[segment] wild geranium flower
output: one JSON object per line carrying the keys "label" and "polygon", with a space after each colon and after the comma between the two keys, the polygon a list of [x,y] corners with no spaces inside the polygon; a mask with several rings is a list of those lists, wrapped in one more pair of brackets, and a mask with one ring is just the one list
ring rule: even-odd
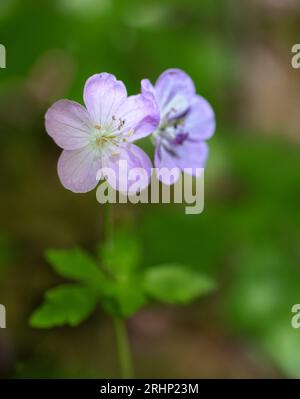
{"label": "wild geranium flower", "polygon": [[58,175],[64,187],[76,193],[84,193],[93,189],[98,184],[97,173],[101,168],[110,168],[115,171],[116,181],[107,176],[108,181],[114,188],[118,189],[125,183],[120,181],[122,173],[119,173],[118,167],[119,161],[127,161],[127,169],[140,168],[145,171],[144,179],[140,179],[141,189],[148,185],[151,174],[151,162],[148,156],[138,147],[131,143],[148,135],[156,128],[158,121],[156,106],[146,95],[127,96],[127,92],[124,84],[109,73],[100,73],[89,78],[85,84],[83,96],[86,108],[78,103],[68,100],[61,100],[55,103],[46,113],[46,131],[63,150],[58,162]]}
{"label": "wild geranium flower", "polygon": [[159,125],[152,135],[156,146],[155,155],[155,167],[161,169],[161,168],[174,169],[174,175],[170,178],[170,174],[160,174],[159,177],[165,184],[172,184],[178,179],[181,170],[186,169],[186,173],[197,174],[197,168],[203,168],[208,155],[208,147],[205,141],[211,137],[215,130],[215,118],[213,110],[207,101],[202,97],[196,94],[195,86],[191,78],[184,72],[178,69],[169,69],[161,74],[154,87],[148,79],[142,80],[142,93],[150,99],[154,97],[159,109]]}

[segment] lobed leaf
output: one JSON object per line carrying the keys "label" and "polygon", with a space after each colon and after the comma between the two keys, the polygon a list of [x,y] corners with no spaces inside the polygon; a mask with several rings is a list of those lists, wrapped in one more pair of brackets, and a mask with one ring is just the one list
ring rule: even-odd
{"label": "lobed leaf", "polygon": [[215,284],[213,280],[207,276],[198,273],[185,266],[176,264],[165,264],[153,267],[147,270],[144,275],[144,286],[147,293],[153,298],[166,303],[173,304],[184,304],[210,292],[215,288]]}
{"label": "lobed leaf", "polygon": [[33,314],[30,319],[30,323],[32,327],[41,328],[47,328],[65,325],[76,326],[90,315],[95,308],[98,298],[96,291],[89,287],[78,285],[62,285],[52,289],[46,293],[44,302]]}
{"label": "lobed leaf", "polygon": [[86,282],[93,284],[101,284],[105,278],[105,277],[100,269],[97,264],[90,255],[83,250],[79,248],[73,248],[75,249],[63,250],[48,250],[46,253],[46,258],[51,265],[57,273],[64,277]]}

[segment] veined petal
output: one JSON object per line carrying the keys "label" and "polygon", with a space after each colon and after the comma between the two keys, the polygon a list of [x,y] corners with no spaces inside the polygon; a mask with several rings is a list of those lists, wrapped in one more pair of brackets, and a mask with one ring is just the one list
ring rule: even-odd
{"label": "veined petal", "polygon": [[84,101],[93,123],[101,127],[110,124],[112,121],[112,117],[119,106],[127,97],[127,91],[125,86],[122,81],[117,80],[115,76],[107,73],[102,73],[98,74],[95,74],[86,81],[84,89]]}
{"label": "veined petal", "polygon": [[130,143],[123,146],[120,153],[112,156],[103,160],[103,168],[111,168],[114,172],[115,179],[110,174],[106,177],[108,182],[114,189],[125,193],[134,194],[139,191],[141,191],[148,186],[150,181],[152,168],[151,161],[146,153],[136,145]]}
{"label": "veined petal", "polygon": [[181,170],[188,169],[191,169],[186,171],[186,172],[193,175],[197,175],[197,169],[204,168],[208,157],[208,145],[204,142],[198,142],[186,141],[183,145],[178,147],[177,151],[178,157],[176,163]]}
{"label": "veined petal", "polygon": [[163,109],[161,113],[161,117],[162,119],[166,118],[169,120],[179,118],[185,115],[188,110],[190,105],[188,100],[187,97],[180,94],[175,94],[171,99],[166,105]]}
{"label": "veined petal", "polygon": [[45,116],[45,124],[47,132],[60,147],[67,150],[75,150],[83,147],[88,143],[91,124],[88,113],[84,107],[75,102],[67,100],[60,100],[53,104],[48,110]]}
{"label": "veined petal", "polygon": [[155,85],[156,99],[159,104],[162,114],[165,114],[165,109],[175,96],[179,95],[188,99],[195,94],[195,88],[194,84],[192,80],[186,73],[179,69],[168,69],[160,75]]}
{"label": "veined petal", "polygon": [[[189,105],[189,100],[185,93],[177,93],[175,92],[170,98],[168,102],[160,109],[160,119],[164,119],[166,116],[170,119],[179,117],[185,113],[188,109]],[[148,79],[145,79],[141,81],[142,94],[150,98],[154,98],[157,104],[160,104],[159,96],[156,92],[154,87]]]}
{"label": "veined petal", "polygon": [[84,193],[93,189],[98,183],[96,176],[98,171],[101,167],[101,160],[99,157],[95,157],[95,153],[88,145],[82,149],[70,151],[64,150],[61,155],[58,162],[58,174],[62,184],[66,188],[76,193]]}
{"label": "veined petal", "polygon": [[195,176],[198,175],[198,170],[204,168],[208,157],[208,145],[204,142],[195,142],[187,141],[182,145],[176,147],[176,156],[170,153],[162,146],[157,146],[155,153],[155,166],[158,170],[157,173],[159,180],[166,184],[174,184],[180,176],[180,170]]}
{"label": "veined petal", "polygon": [[163,146],[158,145],[155,151],[155,155],[154,162],[156,170],[156,175],[160,181],[167,185],[171,185],[175,183],[178,179],[180,175],[180,169],[176,163],[175,158],[171,154],[167,152]]}
{"label": "veined petal", "polygon": [[141,94],[128,97],[120,106],[116,111],[117,118],[123,120],[123,125],[119,130],[120,134],[124,134],[128,133],[127,141],[132,142],[138,139],[145,137],[154,131],[158,126],[160,120],[158,107],[153,96],[149,96]]}
{"label": "veined petal", "polygon": [[147,96],[151,96],[155,97],[155,89],[153,85],[152,84],[149,79],[143,79],[141,82],[141,90],[142,94],[146,95]]}
{"label": "veined petal", "polygon": [[191,101],[190,106],[190,110],[188,114],[185,119],[184,125],[184,129],[189,135],[192,139],[199,140],[206,140],[210,138],[214,133],[216,124],[214,111],[210,105],[203,97],[196,95]]}

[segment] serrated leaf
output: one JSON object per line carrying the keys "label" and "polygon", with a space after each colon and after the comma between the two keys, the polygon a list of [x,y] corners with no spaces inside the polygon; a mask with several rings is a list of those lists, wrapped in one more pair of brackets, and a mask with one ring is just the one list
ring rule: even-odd
{"label": "serrated leaf", "polygon": [[210,292],[215,288],[215,284],[213,280],[207,276],[198,273],[185,266],[176,264],[165,264],[153,267],[147,270],[144,275],[144,286],[147,293],[153,298],[166,303],[173,304],[184,304]]}
{"label": "serrated leaf", "polygon": [[46,253],[46,258],[53,267],[55,271],[59,274],[64,277],[86,282],[93,284],[101,284],[105,278],[102,272],[96,263],[91,256],[80,248],[76,248],[69,250],[48,250]]}
{"label": "serrated leaf", "polygon": [[76,326],[90,315],[95,308],[98,298],[96,291],[89,287],[78,285],[62,285],[52,289],[46,293],[44,303],[33,314],[30,319],[30,323],[32,327],[41,328],[46,328],[60,326],[67,324],[71,326]]}
{"label": "serrated leaf", "polygon": [[131,272],[138,267],[140,260],[141,254],[140,245],[137,239],[126,232],[118,232],[115,236],[113,242],[104,243],[99,249],[99,254],[104,265],[116,275],[127,275]]}

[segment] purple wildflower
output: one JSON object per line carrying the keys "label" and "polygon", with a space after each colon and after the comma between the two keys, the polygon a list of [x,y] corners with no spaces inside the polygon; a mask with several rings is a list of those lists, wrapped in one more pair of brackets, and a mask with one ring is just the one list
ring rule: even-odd
{"label": "purple wildflower", "polygon": [[116,189],[120,189],[120,182],[121,178],[118,174],[118,164],[120,160],[126,160],[128,168],[143,168],[146,172],[145,178],[141,182],[140,190],[148,185],[151,174],[151,162],[149,157],[138,147],[131,143],[148,135],[157,127],[158,121],[156,106],[147,96],[142,94],[128,97],[125,85],[111,74],[103,73],[91,76],[85,84],[83,97],[86,108],[75,102],[67,100],[61,100],[55,103],[46,113],[46,131],[63,150],[58,162],[58,175],[64,187],[76,193],[84,193],[93,189],[98,183],[96,176],[100,168],[112,168],[116,173],[117,180],[107,178],[108,182]]}
{"label": "purple wildflower", "polygon": [[197,173],[196,169],[204,167],[208,154],[208,147],[205,141],[211,137],[215,130],[215,118],[213,110],[207,101],[196,93],[194,84],[191,78],[184,72],[178,69],[170,69],[162,73],[154,86],[146,79],[142,81],[142,93],[149,98],[154,97],[159,108],[160,122],[158,127],[153,134],[154,141],[156,146],[155,157],[155,164],[156,168],[176,169],[176,173],[170,181],[170,174],[160,174],[160,179],[167,184],[172,184],[178,179],[181,170],[188,168],[193,175]]}

